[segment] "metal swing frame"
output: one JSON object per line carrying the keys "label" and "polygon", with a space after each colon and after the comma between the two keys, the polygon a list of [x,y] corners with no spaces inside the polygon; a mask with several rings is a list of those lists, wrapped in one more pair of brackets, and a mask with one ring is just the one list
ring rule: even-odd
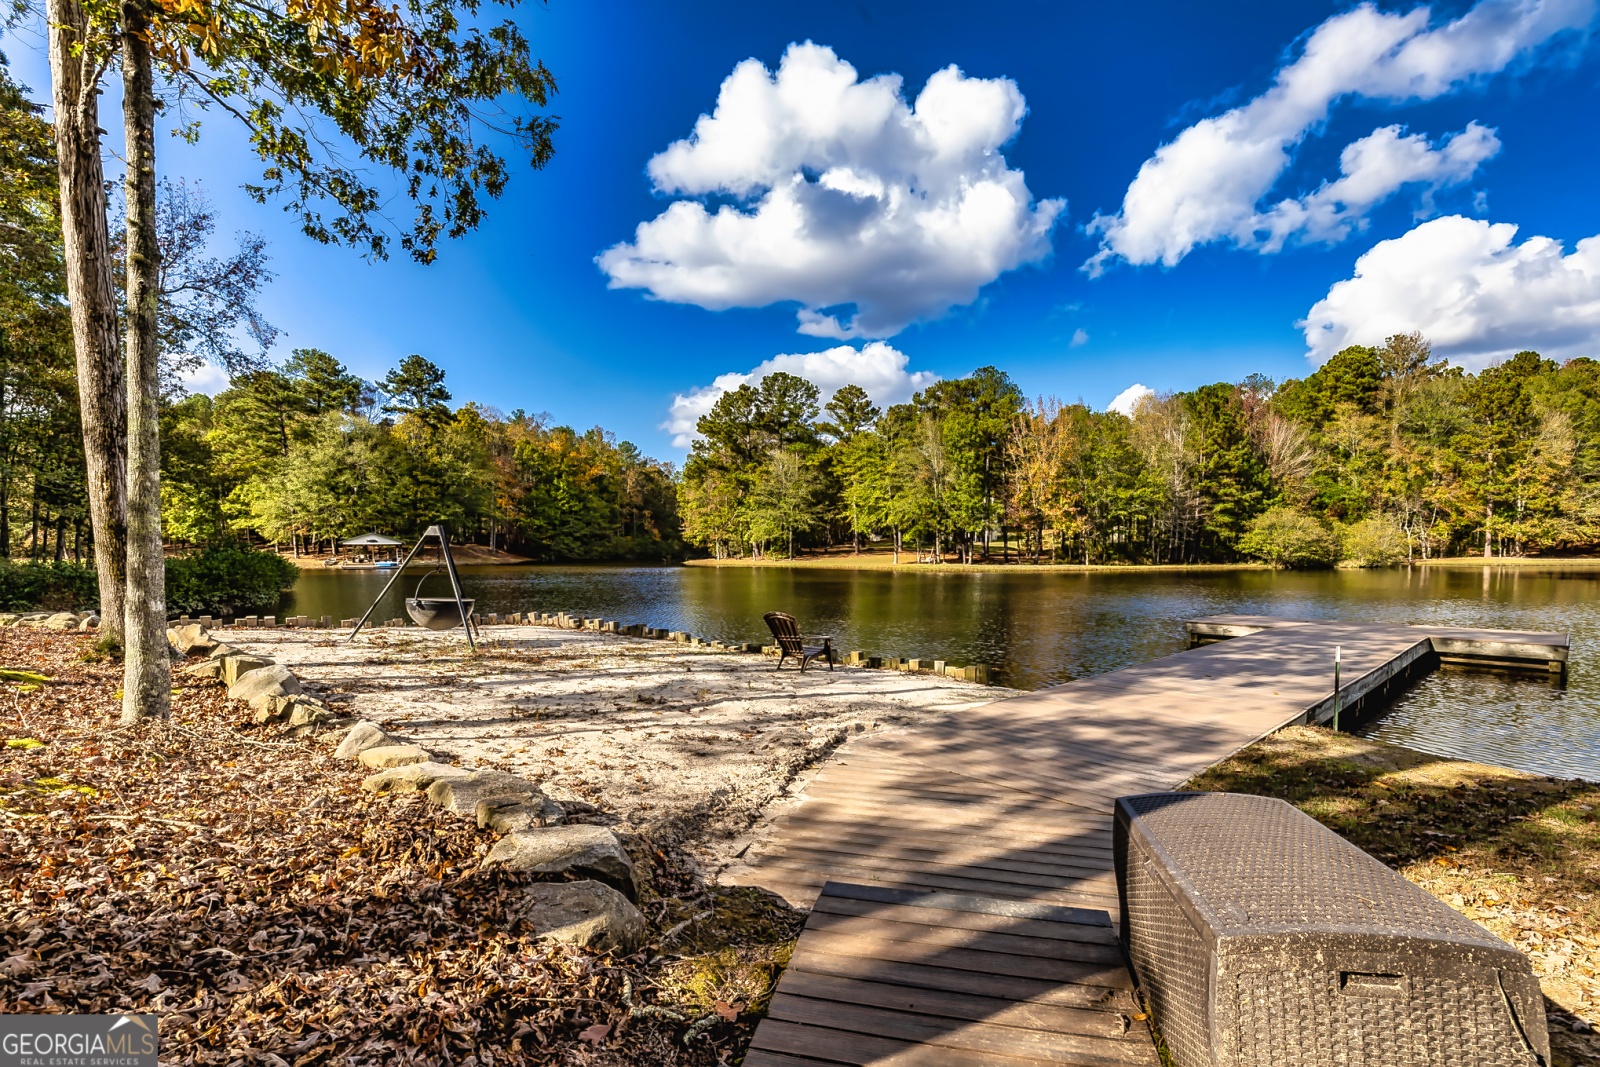
{"label": "metal swing frame", "polygon": [[[465,607],[460,580],[450,549],[448,536],[443,524],[433,524],[428,527],[393,574],[347,638],[347,644],[359,633],[393,585],[400,577],[429,537],[435,537],[439,541],[443,565],[448,574],[461,623],[473,651],[476,650],[471,621]],[[429,575],[424,575],[424,582]]]}

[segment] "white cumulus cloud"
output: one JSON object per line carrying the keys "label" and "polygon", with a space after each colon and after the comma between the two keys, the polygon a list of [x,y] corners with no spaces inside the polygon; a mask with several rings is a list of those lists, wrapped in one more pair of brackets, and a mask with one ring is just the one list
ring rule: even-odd
{"label": "white cumulus cloud", "polygon": [[202,393],[213,396],[227,389],[231,385],[228,373],[223,369],[209,362],[205,362],[196,367],[184,371],[177,377],[181,386],[187,393],[193,394]]}
{"label": "white cumulus cloud", "polygon": [[1153,396],[1155,391],[1143,384],[1135,383],[1126,388],[1108,403],[1106,410],[1120,413],[1131,418],[1140,401],[1146,397]]}
{"label": "white cumulus cloud", "polygon": [[687,449],[696,437],[695,427],[700,417],[708,413],[721,396],[745,384],[756,385],[769,374],[781,371],[805,378],[819,388],[821,404],[826,405],[836,390],[847,384],[859,385],[879,407],[906,402],[914,393],[938,381],[933,372],[908,370],[910,357],[884,342],[870,342],[859,349],[845,344],[819,352],[776,355],[746,373],[732,372],[719,375],[708,385],[674,396],[667,419],[660,428],[673,434],[673,446]]}
{"label": "white cumulus cloud", "polygon": [[1560,241],[1538,235],[1514,244],[1517,226],[1448,215],[1420,224],[1400,237],[1378,243],[1356,261],[1353,276],[1335,283],[1298,326],[1304,330],[1310,360],[1318,364],[1349,344],[1376,344],[1392,334],[1419,329],[1433,344],[1435,352],[1476,370],[1528,348],[1558,360],[1580,355],[1600,356],[1600,234],[1578,241],[1573,252],[1565,253]]}
{"label": "white cumulus cloud", "polygon": [[1068,346],[1074,348],[1083,346],[1089,342],[1090,337],[1086,330],[1080,328],[1076,328],[1073,333]]}
{"label": "white cumulus cloud", "polygon": [[1270,88],[1247,103],[1189,126],[1141,166],[1116,215],[1097,215],[1089,229],[1101,236],[1101,249],[1084,267],[1096,275],[1117,257],[1137,265],[1159,262],[1172,267],[1199,244],[1222,240],[1270,252],[1291,238],[1329,241],[1346,236],[1368,209],[1410,184],[1422,184],[1425,198],[1434,190],[1464,181],[1500,147],[1494,133],[1475,123],[1435,146],[1420,135],[1403,135],[1398,127],[1383,128],[1347,147],[1341,161],[1343,176],[1306,197],[1263,209],[1262,203],[1289,167],[1298,144],[1323,125],[1337,101],[1350,96],[1393,103],[1434,99],[1506,66],[1563,31],[1583,28],[1593,20],[1596,0],[1482,0],[1459,18],[1430,28],[1430,9],[1421,6],[1405,13],[1384,13],[1369,2],[1332,17],[1311,31],[1299,56],[1279,69]]}
{"label": "white cumulus cloud", "polygon": [[[647,169],[658,193],[683,196],[655,218],[638,225],[633,241],[616,244],[596,258],[613,288],[640,288],[659,299],[717,309],[799,303],[800,333],[834,338],[883,337],[977,299],[979,289],[1005,272],[1048,256],[1052,228],[1066,205],[1062,200],[1034,201],[1021,172],[1010,168],[1000,149],[1016,135],[1026,111],[1024,98],[1012,80],[969,78],[953,65],[933,74],[913,103],[907,103],[898,74],[862,78],[830,49],[809,42],[789,45],[775,74],[753,58],[740,63],[723,83],[713,113],[701,116],[689,136],[652,158]],[[725,201],[708,210],[704,196]]]}
{"label": "white cumulus cloud", "polygon": [[1433,192],[1469,180],[1480,164],[1497,153],[1501,145],[1495,132],[1474,122],[1436,147],[1420,134],[1405,135],[1399,125],[1384,127],[1347,146],[1341,154],[1341,176],[1304,197],[1282,201],[1251,221],[1252,234],[1263,251],[1278,251],[1291,237],[1331,243],[1340,241],[1365,224],[1367,212],[1405,185],[1421,185],[1424,214],[1431,214]]}

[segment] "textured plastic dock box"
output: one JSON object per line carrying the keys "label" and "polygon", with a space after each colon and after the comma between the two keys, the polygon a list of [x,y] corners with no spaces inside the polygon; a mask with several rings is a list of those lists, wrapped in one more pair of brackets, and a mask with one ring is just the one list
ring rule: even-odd
{"label": "textured plastic dock box", "polygon": [[1177,1067],[1412,1067],[1529,1067],[1550,1062],[1543,998],[1526,957],[1284,801],[1222,793],[1160,793],[1118,799],[1114,835],[1123,934],[1141,988]]}

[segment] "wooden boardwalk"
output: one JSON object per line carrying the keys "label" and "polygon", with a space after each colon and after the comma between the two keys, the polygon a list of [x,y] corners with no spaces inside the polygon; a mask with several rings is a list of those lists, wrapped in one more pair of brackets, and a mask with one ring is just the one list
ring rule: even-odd
{"label": "wooden boardwalk", "polygon": [[929,894],[829,883],[816,901],[800,941],[744,1062],[745,1067],[820,1067],[825,1064],[938,1064],[944,1067],[1024,1067],[1041,1064],[1092,1064],[1158,1067],[1159,1060],[1106,912],[996,901],[985,897],[946,893]]}
{"label": "wooden boardwalk", "polygon": [[[1111,1064],[1155,1062],[1148,1034],[1133,1026],[1109,1045],[1046,1040],[1061,1020],[1025,1009],[1040,991],[983,984],[987,976],[1019,977],[1051,957],[1075,965],[1087,962],[1068,952],[1052,957],[1024,941],[992,940],[1018,931],[986,926],[984,947],[967,944],[951,908],[926,902],[962,899],[969,915],[992,909],[1047,908],[1024,921],[1110,930],[1117,903],[1111,849],[1111,811],[1117,796],[1172,788],[1282,725],[1324,718],[1333,701],[1333,648],[1342,648],[1343,701],[1376,695],[1438,661],[1423,628],[1291,622],[1231,616],[1245,634],[1101,676],[1006,698],[972,711],[862,738],[844,747],[811,779],[801,795],[756,830],[740,863],[722,874],[725,883],[761,886],[814,913],[755,1040],[750,1067],[798,1067],[815,1064]],[[952,970],[966,974],[964,1010],[879,986],[916,990]],[[1094,979],[1053,978],[1049,995],[1056,1000],[1128,989],[1097,972]],[[1452,630],[1456,642],[1560,637]],[[1085,942],[1044,934],[1037,924],[1025,932],[1063,947]],[[1009,1040],[1011,1052],[983,1044]]]}

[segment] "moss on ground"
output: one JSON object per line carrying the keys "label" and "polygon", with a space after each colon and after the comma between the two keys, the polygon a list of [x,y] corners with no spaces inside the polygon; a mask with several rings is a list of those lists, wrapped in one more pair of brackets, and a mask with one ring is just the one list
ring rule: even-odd
{"label": "moss on ground", "polygon": [[677,932],[663,939],[663,950],[674,950],[682,955],[662,967],[659,983],[671,1001],[701,1012],[715,1011],[731,1019],[733,1013],[752,1022],[764,1015],[775,984],[789,961],[805,917],[756,888],[713,887],[699,901],[673,901],[669,916],[664,916],[657,924]]}
{"label": "moss on ground", "polygon": [[1600,1062],[1600,912],[1600,784],[1538,776],[1502,768],[1443,758],[1318,728],[1294,727],[1260,741],[1187,783],[1184,788],[1248,793],[1285,799],[1397,870],[1408,879],[1528,954],[1544,986],[1557,1067]]}

